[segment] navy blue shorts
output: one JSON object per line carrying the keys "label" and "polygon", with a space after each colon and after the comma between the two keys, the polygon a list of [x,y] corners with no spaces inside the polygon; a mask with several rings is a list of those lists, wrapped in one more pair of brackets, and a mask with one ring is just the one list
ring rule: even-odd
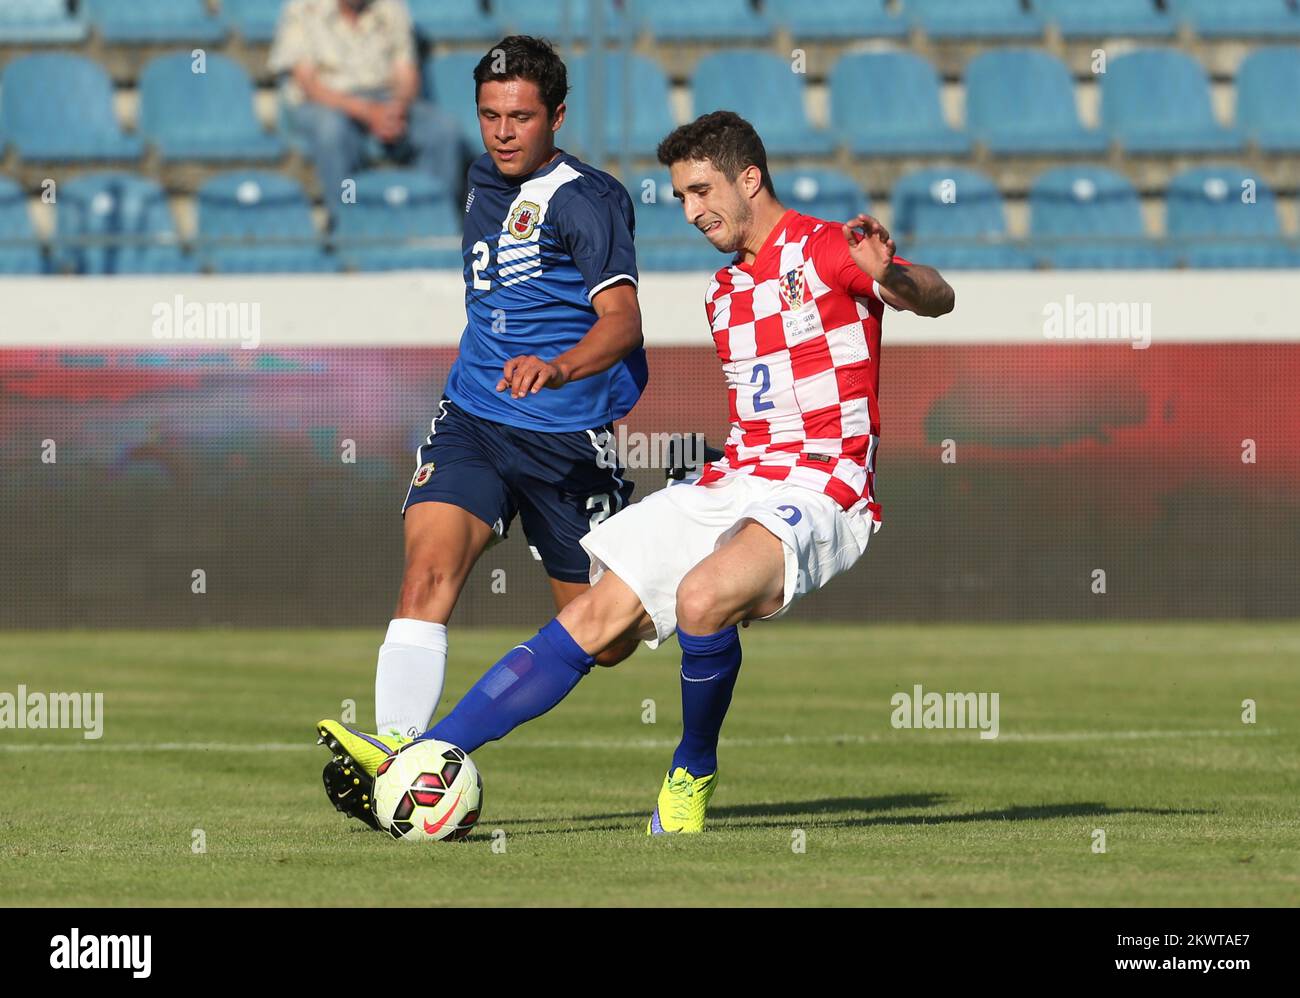
{"label": "navy blue shorts", "polygon": [[443,397],[426,443],[419,449],[418,466],[403,506],[403,512],[417,502],[438,501],[461,507],[491,526],[499,538],[505,537],[517,512],[530,545],[536,550],[550,578],[570,582],[588,582],[590,559],[578,542],[592,527],[627,504],[634,489],[617,460],[612,424],[583,431],[551,433],[517,428],[473,415]]}

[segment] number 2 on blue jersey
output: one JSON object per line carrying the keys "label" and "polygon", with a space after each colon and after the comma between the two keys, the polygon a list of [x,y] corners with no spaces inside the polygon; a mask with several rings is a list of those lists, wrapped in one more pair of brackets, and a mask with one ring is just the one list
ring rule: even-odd
{"label": "number 2 on blue jersey", "polygon": [[490,264],[491,253],[490,248],[486,242],[480,240],[474,244],[473,251],[475,258],[471,267],[473,276],[473,289],[486,291],[491,289],[491,280],[482,278],[481,274]]}
{"label": "number 2 on blue jersey", "polygon": [[766,364],[757,364],[753,367],[750,382],[754,384],[761,382],[761,386],[755,391],[752,401],[753,412],[758,412],[775,408],[775,403],[761,397],[771,390],[771,377],[769,369]]}

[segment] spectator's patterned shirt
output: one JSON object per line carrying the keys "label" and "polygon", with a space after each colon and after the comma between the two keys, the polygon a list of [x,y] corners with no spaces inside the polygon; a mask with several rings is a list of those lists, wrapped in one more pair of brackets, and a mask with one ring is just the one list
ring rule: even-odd
{"label": "spectator's patterned shirt", "polygon": [[[290,0],[283,11],[269,59],[270,70],[278,74],[291,74],[294,67],[302,63],[312,63],[325,86],[348,93],[388,89],[391,84],[396,65],[405,61],[416,62],[416,51],[410,15],[404,0],[375,0],[363,9],[355,24],[349,23],[339,10],[339,0]],[[301,103],[303,95],[290,76],[285,85],[285,98],[293,103]]]}

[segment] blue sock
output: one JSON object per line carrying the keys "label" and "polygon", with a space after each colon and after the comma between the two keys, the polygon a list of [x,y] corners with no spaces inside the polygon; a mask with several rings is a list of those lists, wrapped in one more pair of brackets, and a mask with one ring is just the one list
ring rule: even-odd
{"label": "blue sock", "polygon": [[719,734],[729,706],[741,663],[741,647],[736,626],[732,626],[712,635],[694,636],[677,629],[678,642],[683,651],[681,677],[683,712],[683,736],[674,754],[670,771],[682,766],[696,778],[717,771],[717,749]]}
{"label": "blue sock", "polygon": [[449,742],[471,753],[487,742],[500,739],[520,724],[547,712],[560,702],[590,670],[595,661],[573,639],[557,619],[553,619],[530,640],[512,649],[483,675],[448,715],[422,736]]}

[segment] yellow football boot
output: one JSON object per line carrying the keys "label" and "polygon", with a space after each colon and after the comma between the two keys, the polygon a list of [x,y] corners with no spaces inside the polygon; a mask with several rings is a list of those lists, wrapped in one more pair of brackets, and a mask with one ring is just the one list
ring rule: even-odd
{"label": "yellow football boot", "polygon": [[716,786],[717,773],[695,778],[684,767],[679,767],[666,776],[658,797],[657,803],[647,825],[647,836],[670,833],[698,833],[704,830],[706,809]]}
{"label": "yellow football boot", "polygon": [[409,742],[409,738],[396,735],[381,736],[368,734],[334,720],[319,721],[317,727],[319,736],[318,743],[326,746],[333,754],[348,757],[368,776],[373,779],[379,766],[385,758]]}
{"label": "yellow football boot", "polygon": [[411,740],[401,736],[376,736],[362,732],[336,721],[326,719],[317,723],[318,743],[326,746],[331,753],[331,760],[325,764],[322,777],[326,793],[334,807],[341,812],[362,821],[373,829],[380,829],[372,808],[374,779],[378,768],[388,756]]}

